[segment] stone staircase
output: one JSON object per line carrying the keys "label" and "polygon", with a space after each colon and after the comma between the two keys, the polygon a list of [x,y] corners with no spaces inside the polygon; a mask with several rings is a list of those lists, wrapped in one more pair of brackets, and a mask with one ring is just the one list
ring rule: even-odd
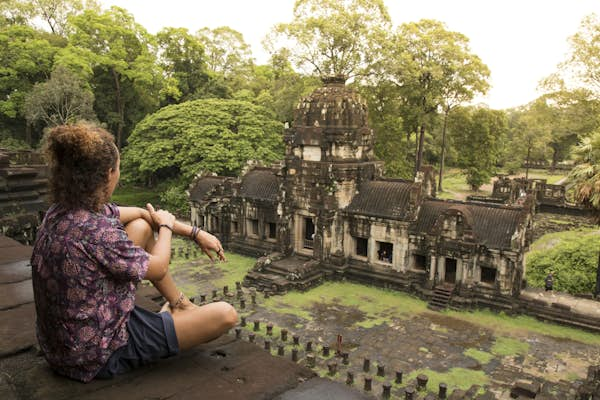
{"label": "stone staircase", "polygon": [[440,311],[448,308],[451,297],[454,290],[454,285],[444,283],[436,287],[427,307],[431,310],[436,311]]}

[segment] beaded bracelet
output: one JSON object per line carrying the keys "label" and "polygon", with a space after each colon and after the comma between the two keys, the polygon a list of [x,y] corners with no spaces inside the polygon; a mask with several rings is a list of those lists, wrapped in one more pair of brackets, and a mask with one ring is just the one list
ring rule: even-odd
{"label": "beaded bracelet", "polygon": [[175,303],[171,306],[173,308],[177,308],[181,305],[185,298],[185,294],[184,296],[183,292],[180,292],[180,294],[178,298]]}
{"label": "beaded bracelet", "polygon": [[193,225],[190,237],[196,244],[197,242],[197,234],[198,234],[200,230],[197,226]]}

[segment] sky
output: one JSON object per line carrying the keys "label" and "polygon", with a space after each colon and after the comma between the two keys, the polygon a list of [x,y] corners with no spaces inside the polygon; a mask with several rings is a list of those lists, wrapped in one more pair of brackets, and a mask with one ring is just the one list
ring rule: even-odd
{"label": "sky", "polygon": [[[476,103],[485,103],[495,110],[523,105],[537,98],[542,93],[537,91],[539,81],[555,71],[558,64],[566,59],[569,49],[568,38],[578,31],[582,18],[592,13],[600,14],[600,0],[384,0],[395,26],[424,19],[435,19],[445,23],[449,30],[460,32],[469,38],[472,52],[480,57],[491,70],[491,88],[486,96],[476,99]],[[104,7],[116,5],[126,9],[133,14],[137,22],[144,26],[149,32],[154,33],[167,26],[188,28],[192,33],[203,27],[215,28],[221,26],[228,26],[242,33],[246,42],[251,45],[254,58],[258,64],[267,62],[269,56],[262,47],[261,42],[273,26],[278,23],[291,21],[294,0],[99,0]]]}

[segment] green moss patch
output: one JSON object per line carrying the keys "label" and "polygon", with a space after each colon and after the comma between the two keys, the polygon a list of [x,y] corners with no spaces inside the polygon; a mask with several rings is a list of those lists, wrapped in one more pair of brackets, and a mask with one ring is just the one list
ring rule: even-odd
{"label": "green moss patch", "polygon": [[493,359],[494,359],[494,355],[490,353],[476,349],[472,348],[471,348],[464,350],[463,354],[468,357],[472,358],[479,362],[482,366],[488,363]]}
{"label": "green moss patch", "polygon": [[329,282],[303,293],[297,292],[291,292],[282,297],[275,297],[265,300],[263,306],[273,311],[291,314],[312,320],[315,316],[314,308],[329,304],[337,306],[354,308],[365,316],[356,318],[353,324],[367,328],[387,322],[392,318],[407,319],[426,310],[426,303],[401,292],[392,291],[351,283]]}
{"label": "green moss patch", "polygon": [[448,392],[450,393],[455,389],[467,390],[473,385],[478,385],[482,386],[489,383],[489,377],[481,370],[477,371],[463,368],[452,368],[445,372],[440,372],[427,369],[422,369],[411,372],[406,378],[406,382],[414,381],[419,374],[425,374],[428,378],[427,388],[432,391],[437,391],[440,383],[445,383],[448,387]]}
{"label": "green moss patch", "polygon": [[503,356],[509,356],[526,355],[529,350],[529,344],[521,340],[505,337],[498,337],[492,347],[491,352],[496,355]]}

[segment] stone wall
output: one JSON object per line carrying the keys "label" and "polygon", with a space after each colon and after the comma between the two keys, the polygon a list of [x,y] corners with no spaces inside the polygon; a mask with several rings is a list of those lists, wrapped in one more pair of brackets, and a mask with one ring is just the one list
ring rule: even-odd
{"label": "stone wall", "polygon": [[11,151],[4,149],[0,149],[0,233],[26,244],[31,244],[35,237],[35,233],[48,207],[48,174],[47,167],[40,154],[32,151]]}

